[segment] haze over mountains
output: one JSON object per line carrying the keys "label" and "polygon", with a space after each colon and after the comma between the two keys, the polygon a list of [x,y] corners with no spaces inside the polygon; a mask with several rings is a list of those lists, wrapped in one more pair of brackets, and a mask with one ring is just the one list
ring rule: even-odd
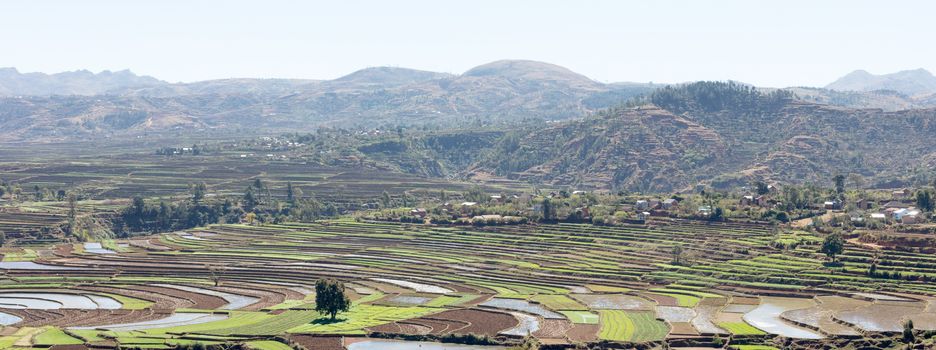
{"label": "haze over mountains", "polygon": [[879,75],[875,75],[863,70],[856,70],[826,86],[827,89],[846,91],[862,91],[889,90],[898,92],[908,95],[929,94],[936,93],[936,78],[928,71],[924,69],[917,69],[915,70],[907,70],[889,74]]}
{"label": "haze over mountains", "polygon": [[[149,78],[129,79],[112,82],[108,72],[95,76],[110,83],[87,84],[85,89],[73,88],[80,83],[67,79],[70,75],[30,75],[43,89],[20,88],[23,78],[0,80],[0,85],[12,96],[0,100],[0,138],[53,138],[118,134],[125,132],[156,131],[178,128],[189,130],[230,129],[309,131],[323,125],[374,127],[378,123],[447,126],[475,122],[486,123],[513,122],[530,119],[557,120],[582,117],[597,110],[618,104],[651,91],[651,84],[603,84],[556,65],[530,61],[499,61],[476,67],[461,75],[455,75],[400,68],[368,68],[334,80],[230,79],[180,84],[172,84]],[[50,91],[63,93],[48,97]]]}
{"label": "haze over mountains", "polygon": [[[147,134],[194,135],[209,133],[225,138],[313,131],[322,126],[362,130],[408,130],[408,137],[399,139],[351,139],[336,144],[329,154],[371,159],[396,170],[426,176],[478,178],[500,177],[558,184],[654,191],[679,190],[700,182],[723,186],[747,182],[751,179],[819,181],[844,170],[868,176],[874,183],[891,184],[911,183],[923,170],[936,168],[936,146],[930,139],[936,132],[936,94],[928,91],[932,75],[920,69],[881,77],[854,72],[825,88],[766,89],[743,84],[697,83],[668,86],[632,83],[604,84],[556,65],[541,62],[504,60],[478,66],[459,75],[389,67],[367,68],[333,80],[231,79],[175,84],[126,72],[77,72],[48,75],[4,70],[0,82],[5,97],[0,97],[0,141],[48,142],[104,138],[119,140]],[[639,108],[620,108],[626,102]]]}

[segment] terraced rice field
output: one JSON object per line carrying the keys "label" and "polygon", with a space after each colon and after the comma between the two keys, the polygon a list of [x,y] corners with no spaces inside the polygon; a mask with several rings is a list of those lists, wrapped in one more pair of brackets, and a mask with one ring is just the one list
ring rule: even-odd
{"label": "terraced rice field", "polygon": [[[341,220],[312,223],[290,223],[262,226],[222,225],[123,241],[100,242],[114,253],[49,246],[33,248],[31,261],[3,261],[0,265],[8,277],[0,282],[0,319],[18,329],[0,337],[0,344],[43,345],[56,341],[106,346],[116,345],[159,349],[187,342],[245,341],[254,348],[279,348],[267,341],[270,336],[298,337],[391,335],[424,336],[484,335],[499,342],[510,342],[529,335],[554,343],[595,342],[670,342],[702,335],[747,336],[771,333],[800,338],[891,330],[906,319],[920,320],[920,329],[935,327],[926,314],[933,311],[926,296],[934,287],[922,281],[895,282],[868,278],[859,272],[871,254],[854,247],[845,254],[845,268],[833,273],[819,264],[815,246],[779,252],[767,245],[775,235],[769,225],[662,220],[652,226],[634,225],[613,227],[569,224],[485,227],[435,226]],[[314,281],[330,277],[344,282],[354,305],[334,323],[314,311]],[[894,258],[887,266],[926,274],[928,257],[889,252],[877,254]],[[671,265],[671,250],[676,243],[688,248],[696,258],[688,265]],[[781,294],[796,298],[797,304],[783,303],[764,294]],[[899,310],[883,318],[880,310]]]}

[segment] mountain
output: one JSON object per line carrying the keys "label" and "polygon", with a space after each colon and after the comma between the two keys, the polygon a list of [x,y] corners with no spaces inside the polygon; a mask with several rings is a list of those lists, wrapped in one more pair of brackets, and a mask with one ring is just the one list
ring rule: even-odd
{"label": "mountain", "polygon": [[139,76],[127,70],[112,72],[106,70],[96,74],[86,70],[50,74],[38,73],[21,73],[14,68],[0,68],[0,96],[11,96],[34,95],[38,96],[57,95],[82,95],[86,96],[115,93],[120,93],[125,89],[165,85],[169,83],[147,76]]}
{"label": "mountain", "polygon": [[395,67],[372,67],[360,70],[334,80],[332,83],[371,86],[388,87],[419,83],[439,79],[448,78],[453,76],[449,74]]}
{"label": "mountain", "polygon": [[[169,131],[192,133],[206,131],[240,133],[244,130],[255,132],[310,131],[322,126],[373,128],[379,125],[410,125],[446,128],[456,125],[513,124],[532,120],[543,121],[578,118],[650,92],[657,87],[647,84],[603,84],[558,66],[534,61],[499,61],[475,67],[460,75],[456,75],[390,67],[367,68],[333,80],[251,79],[227,79],[175,84],[164,83],[143,78],[137,84],[109,85],[105,88],[93,88],[104,84],[96,81],[80,91],[107,91],[107,95],[62,94],[60,89],[52,95],[39,93],[48,90],[19,88],[18,92],[31,91],[36,93],[0,97],[0,140],[51,140],[75,137],[86,138],[100,136],[113,137],[132,133]],[[99,80],[111,75],[130,76],[126,72],[91,75]]]}
{"label": "mountain", "polygon": [[641,107],[613,108],[585,118],[504,130],[468,130],[457,133],[446,131],[383,141],[360,140],[359,158],[401,171],[431,176],[459,177],[473,179],[513,179],[547,186],[654,192],[689,190],[701,182],[723,190],[761,179],[771,183],[828,183],[837,174],[859,174],[872,186],[891,187],[922,183],[936,177],[936,144],[930,140],[936,132],[936,109],[917,109],[888,112],[877,109],[845,108],[795,99],[791,92],[782,90],[765,91],[734,83],[701,82],[657,89]]}
{"label": "mountain", "polygon": [[918,69],[914,70],[907,70],[885,75],[875,75],[863,70],[857,70],[846,75],[826,86],[827,89],[843,91],[859,91],[892,90],[907,95],[930,94],[936,93],[936,78],[928,71],[924,69]]}

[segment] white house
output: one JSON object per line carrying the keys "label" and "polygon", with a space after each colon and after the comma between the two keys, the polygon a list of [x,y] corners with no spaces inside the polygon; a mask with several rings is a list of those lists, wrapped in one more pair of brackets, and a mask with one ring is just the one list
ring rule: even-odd
{"label": "white house", "polygon": [[635,209],[640,210],[645,210],[649,208],[649,202],[645,200],[639,200],[636,202]]}

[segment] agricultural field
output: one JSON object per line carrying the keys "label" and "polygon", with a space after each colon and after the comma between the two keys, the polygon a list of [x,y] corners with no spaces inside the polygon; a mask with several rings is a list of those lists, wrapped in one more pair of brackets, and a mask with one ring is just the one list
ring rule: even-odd
{"label": "agricultural field", "polygon": [[[340,219],[315,222],[254,225],[215,225],[185,231],[83,244],[58,244],[6,251],[1,263],[6,278],[0,281],[0,321],[6,326],[0,343],[13,347],[43,347],[61,343],[165,349],[179,344],[241,342],[254,349],[277,349],[294,344],[324,344],[319,348],[342,348],[333,337],[394,336],[429,340],[474,335],[505,345],[530,335],[552,344],[596,343],[703,344],[716,337],[744,339],[743,346],[771,346],[775,338],[818,343],[829,337],[899,330],[902,321],[912,319],[919,330],[936,330],[936,318],[931,317],[934,287],[923,280],[896,282],[863,276],[872,255],[889,260],[888,268],[929,275],[928,257],[896,252],[869,252],[853,246],[843,256],[843,267],[824,268],[814,246],[778,251],[767,244],[776,234],[770,225],[749,223],[714,223],[660,218],[651,225],[597,226],[585,224],[549,224],[483,227],[422,225]],[[314,310],[314,283],[322,277],[342,281],[353,304],[333,322]],[[694,257],[690,263],[672,264],[672,246],[681,245]]]}

